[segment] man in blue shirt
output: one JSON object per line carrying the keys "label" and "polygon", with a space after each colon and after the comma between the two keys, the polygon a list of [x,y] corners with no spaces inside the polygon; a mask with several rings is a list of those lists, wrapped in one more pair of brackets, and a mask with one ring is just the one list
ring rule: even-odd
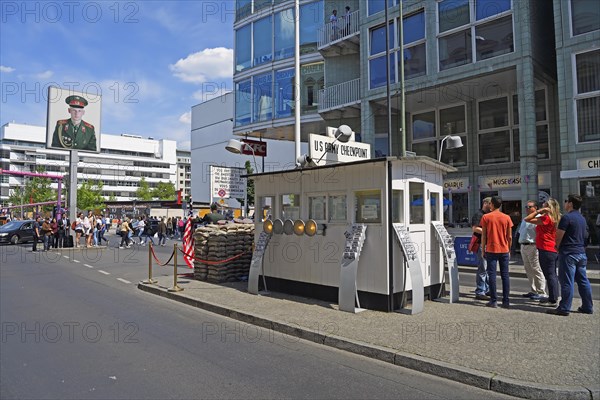
{"label": "man in blue shirt", "polygon": [[558,224],[556,236],[556,245],[559,255],[559,279],[561,286],[561,301],[556,309],[548,310],[546,313],[563,316],[568,316],[571,310],[574,288],[574,282],[577,282],[579,292],[583,305],[576,311],[586,314],[593,314],[593,306],[591,288],[586,272],[587,258],[585,250],[585,242],[588,234],[586,221],[579,211],[582,203],[581,195],[569,194],[565,202],[565,213]]}

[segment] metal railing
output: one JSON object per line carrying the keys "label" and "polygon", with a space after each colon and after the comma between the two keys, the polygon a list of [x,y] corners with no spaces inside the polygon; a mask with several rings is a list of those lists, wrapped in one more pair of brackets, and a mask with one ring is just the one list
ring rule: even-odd
{"label": "metal railing", "polygon": [[341,107],[346,105],[353,104],[360,102],[360,78],[359,78],[329,87],[323,89],[319,91],[319,104],[318,111],[320,112]]}
{"label": "metal railing", "polygon": [[334,42],[342,40],[359,32],[359,11],[351,12],[348,17],[344,16],[338,17],[337,22],[329,22],[323,25],[318,31],[318,49],[329,45]]}

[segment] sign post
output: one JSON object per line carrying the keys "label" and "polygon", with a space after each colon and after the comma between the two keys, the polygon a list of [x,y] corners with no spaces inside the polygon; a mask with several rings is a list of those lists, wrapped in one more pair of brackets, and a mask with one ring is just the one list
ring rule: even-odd
{"label": "sign post", "polygon": [[210,175],[211,179],[210,183],[211,191],[210,197],[212,202],[212,198],[218,198],[221,200],[228,198],[243,198],[247,200],[247,179],[240,177],[246,172],[246,168],[230,167],[210,166]]}

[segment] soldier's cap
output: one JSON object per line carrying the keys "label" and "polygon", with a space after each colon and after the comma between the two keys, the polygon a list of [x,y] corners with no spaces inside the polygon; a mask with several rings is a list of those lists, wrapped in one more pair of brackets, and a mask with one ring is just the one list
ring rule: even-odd
{"label": "soldier's cap", "polygon": [[80,96],[76,95],[72,95],[67,97],[65,101],[70,107],[77,108],[83,108],[88,105],[88,101],[84,98]]}

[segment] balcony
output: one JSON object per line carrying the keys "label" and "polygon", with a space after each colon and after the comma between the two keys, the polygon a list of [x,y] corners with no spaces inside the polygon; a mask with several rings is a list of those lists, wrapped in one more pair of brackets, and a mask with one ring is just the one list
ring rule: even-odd
{"label": "balcony", "polygon": [[358,54],[359,50],[359,35],[360,31],[359,20],[359,11],[350,13],[348,19],[344,16],[338,18],[337,22],[330,22],[323,25],[318,31],[318,49],[323,57],[331,57],[352,54]]}
{"label": "balcony", "polygon": [[355,109],[360,110],[360,78],[359,78],[320,90],[319,95],[320,102],[318,106],[318,113],[325,113],[336,110],[345,109]]}

